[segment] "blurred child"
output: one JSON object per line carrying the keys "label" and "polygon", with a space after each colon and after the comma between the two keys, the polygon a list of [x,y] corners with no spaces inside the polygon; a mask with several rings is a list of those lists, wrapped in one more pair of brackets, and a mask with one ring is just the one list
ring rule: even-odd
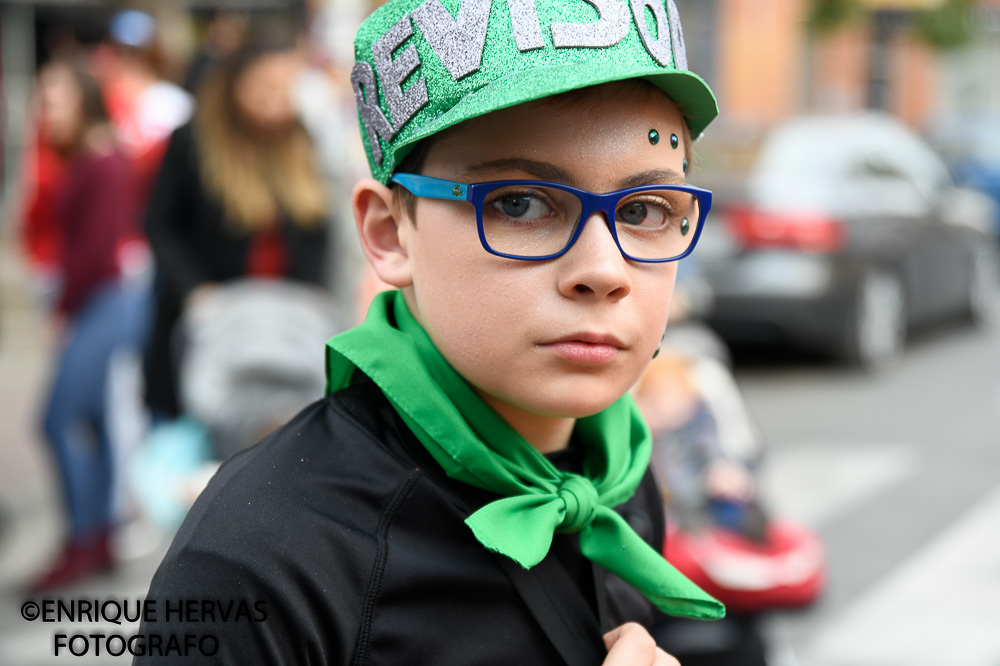
{"label": "blurred child", "polygon": [[[759,443],[731,374],[715,359],[692,354],[680,348],[664,345],[658,357],[653,360],[634,389],[634,399],[649,423],[654,439],[653,460],[667,493],[665,500],[678,518],[688,526],[710,511],[712,506],[747,505],[756,498],[754,467],[761,453]],[[750,433],[750,447],[730,433]]]}

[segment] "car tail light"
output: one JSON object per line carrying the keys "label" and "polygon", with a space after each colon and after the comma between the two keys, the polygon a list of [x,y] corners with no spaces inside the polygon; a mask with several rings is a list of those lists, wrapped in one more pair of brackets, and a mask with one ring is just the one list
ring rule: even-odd
{"label": "car tail light", "polygon": [[822,214],[808,211],[794,212],[771,212],[758,209],[746,204],[738,204],[728,208],[725,215],[728,228],[740,245],[748,249],[781,247],[813,252],[833,252],[842,248],[846,240],[846,227],[841,220]]}

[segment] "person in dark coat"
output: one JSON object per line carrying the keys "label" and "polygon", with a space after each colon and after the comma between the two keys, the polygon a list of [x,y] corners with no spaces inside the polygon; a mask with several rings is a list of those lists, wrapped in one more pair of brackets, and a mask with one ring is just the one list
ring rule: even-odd
{"label": "person in dark coat", "polygon": [[173,133],[145,215],[145,228],[156,260],[156,306],[152,337],[145,356],[147,402],[155,418],[176,418],[183,410],[179,400],[177,370],[184,345],[174,329],[184,309],[221,282],[249,276],[284,278],[323,285],[328,247],[325,190],[315,164],[311,140],[295,116],[290,87],[304,61],[299,42],[293,34],[275,30],[254,35],[247,44],[209,75],[200,88],[195,117]]}

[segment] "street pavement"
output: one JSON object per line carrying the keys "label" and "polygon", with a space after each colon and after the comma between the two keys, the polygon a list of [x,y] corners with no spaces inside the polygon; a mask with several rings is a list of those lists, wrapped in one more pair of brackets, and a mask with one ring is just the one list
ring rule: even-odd
{"label": "street pavement", "polygon": [[764,485],[776,513],[792,517],[816,529],[826,544],[829,557],[829,582],[825,596],[812,608],[771,618],[775,643],[792,645],[779,666],[1000,666],[1000,326],[976,328],[956,323],[921,332],[912,340],[901,366],[874,377],[807,360],[737,368],[737,378],[770,443],[770,455],[764,470]]}
{"label": "street pavement", "polygon": [[[25,591],[27,585],[50,561],[60,547],[64,526],[54,468],[47,448],[36,427],[52,362],[53,336],[43,316],[32,301],[30,285],[23,265],[10,240],[0,235],[0,666],[40,666],[52,663],[97,664],[126,664],[127,659],[92,655],[76,657],[64,650],[60,659],[53,656],[54,637],[58,631],[89,634],[100,631],[130,635],[136,627],[89,623],[65,626],[22,619],[22,604],[35,599]],[[136,600],[144,597],[150,578],[167,546],[167,536],[140,522],[134,522],[115,544],[124,561],[114,574],[101,577],[51,596],[61,598]],[[78,653],[84,644],[76,642]]]}
{"label": "street pavement", "polygon": [[[773,647],[772,666],[1000,666],[1000,370],[1000,328],[975,329],[955,326],[925,334],[914,341],[900,367],[871,378],[811,359],[737,366],[737,378],[770,446],[762,480],[772,511],[813,527],[826,542],[830,563],[829,584],[823,599],[807,610],[770,615],[765,625]],[[53,470],[35,426],[49,368],[52,342],[44,321],[32,304],[23,268],[7,243],[0,239],[0,666],[39,666],[54,663],[125,664],[127,657],[94,656],[53,655],[56,633],[132,634],[135,624],[86,623],[66,626],[24,619],[25,585],[57,550],[63,527]],[[136,521],[118,545],[125,562],[115,573],[58,593],[54,598],[131,602],[141,599],[170,537]]]}

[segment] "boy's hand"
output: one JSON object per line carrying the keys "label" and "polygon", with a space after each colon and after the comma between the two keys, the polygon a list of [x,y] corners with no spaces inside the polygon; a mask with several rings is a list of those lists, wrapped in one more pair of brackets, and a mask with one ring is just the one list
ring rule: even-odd
{"label": "boy's hand", "polygon": [[656,646],[655,641],[641,624],[634,623],[626,623],[604,635],[604,641],[608,651],[608,655],[602,666],[680,666],[679,661]]}

